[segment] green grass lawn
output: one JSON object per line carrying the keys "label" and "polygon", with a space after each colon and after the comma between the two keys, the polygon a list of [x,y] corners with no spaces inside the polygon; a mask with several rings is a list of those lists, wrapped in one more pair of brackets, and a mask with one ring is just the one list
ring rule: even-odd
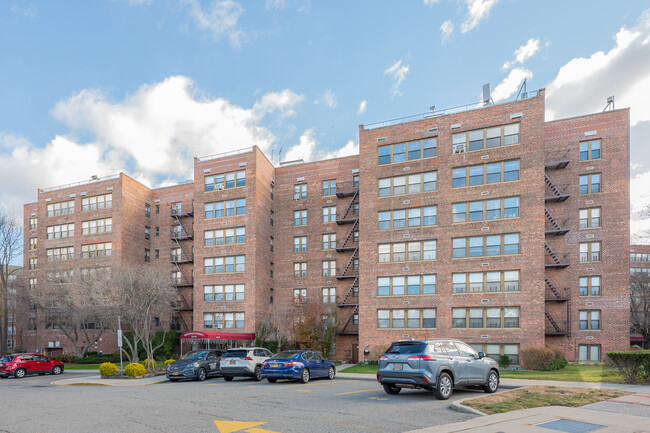
{"label": "green grass lawn", "polygon": [[[616,369],[607,365],[591,365],[569,364],[565,369],[554,371],[537,371],[515,370],[501,370],[501,378],[528,379],[581,382],[597,382],[624,383],[623,379]],[[342,373],[356,373],[377,374],[377,365],[368,365],[358,364],[340,371]]]}

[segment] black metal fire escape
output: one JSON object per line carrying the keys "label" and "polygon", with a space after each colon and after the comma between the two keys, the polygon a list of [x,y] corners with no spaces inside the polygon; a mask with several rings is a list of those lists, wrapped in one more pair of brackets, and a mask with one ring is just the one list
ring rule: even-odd
{"label": "black metal fire escape", "polygon": [[192,321],[188,324],[184,316],[183,312],[190,312],[189,316],[192,317],[193,305],[193,292],[190,290],[189,297],[184,294],[183,288],[193,287],[193,279],[192,275],[193,261],[193,208],[188,211],[179,206],[171,208],[171,217],[175,222],[171,228],[171,236],[172,244],[176,246],[175,252],[171,254],[171,263],[175,266],[178,276],[173,279],[172,283],[178,290],[178,305],[177,309],[181,324],[181,332],[192,330]]}
{"label": "black metal fire escape", "polygon": [[343,212],[337,214],[336,224],[341,225],[351,225],[345,238],[337,241],[336,252],[346,255],[347,262],[345,267],[337,270],[337,280],[352,281],[345,295],[338,302],[338,306],[344,317],[343,325],[339,329],[338,334],[343,335],[358,335],[358,328],[349,325],[354,322],[354,318],[358,313],[358,291],[359,271],[358,266],[359,262],[358,257],[359,246],[354,234],[358,232],[359,223],[358,206],[359,190],[358,186],[354,183],[338,184],[336,194],[339,199],[350,197],[349,203]]}

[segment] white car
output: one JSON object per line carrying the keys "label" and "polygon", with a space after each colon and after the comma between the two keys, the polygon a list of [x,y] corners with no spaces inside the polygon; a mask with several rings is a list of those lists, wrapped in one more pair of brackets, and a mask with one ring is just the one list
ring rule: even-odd
{"label": "white car", "polygon": [[220,371],[226,381],[231,381],[236,376],[252,377],[256,381],[262,380],[261,369],[262,363],[274,354],[267,349],[256,347],[251,348],[235,348],[229,349],[224,353],[220,359]]}

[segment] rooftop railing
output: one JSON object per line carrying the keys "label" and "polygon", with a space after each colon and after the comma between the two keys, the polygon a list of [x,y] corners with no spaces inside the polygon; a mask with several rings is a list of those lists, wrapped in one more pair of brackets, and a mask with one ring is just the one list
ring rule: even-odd
{"label": "rooftop railing", "polygon": [[84,181],[62,185],[45,188],[40,188],[38,191],[44,193],[64,189],[73,187],[86,185],[99,182],[117,179],[121,176],[119,174],[112,175],[103,177],[99,177]]}

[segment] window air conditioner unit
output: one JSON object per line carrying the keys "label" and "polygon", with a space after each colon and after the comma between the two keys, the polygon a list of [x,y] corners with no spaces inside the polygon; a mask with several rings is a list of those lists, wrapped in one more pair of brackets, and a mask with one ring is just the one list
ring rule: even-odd
{"label": "window air conditioner unit", "polygon": [[462,153],[466,152],[466,149],[465,144],[457,144],[453,146],[453,153],[456,154]]}

